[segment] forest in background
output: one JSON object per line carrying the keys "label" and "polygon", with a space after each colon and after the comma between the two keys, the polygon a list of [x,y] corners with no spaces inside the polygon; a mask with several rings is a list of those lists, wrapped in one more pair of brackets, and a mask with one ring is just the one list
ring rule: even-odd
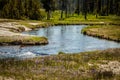
{"label": "forest in background", "polygon": [[[64,18],[63,14],[64,16],[65,14],[65,18],[72,16],[73,14],[77,14],[80,15],[80,14],[84,15],[84,18],[87,19],[87,14],[91,14],[96,15],[96,19],[99,16],[108,16],[110,14],[120,16],[120,0],[0,0],[0,18],[17,19],[28,19],[37,20],[41,20],[45,17],[46,17],[48,18],[45,18],[49,20],[52,15],[52,12],[56,11],[54,10],[59,10],[61,14],[60,19],[62,19]],[[44,8],[45,12],[47,15],[44,14],[43,10]]]}
{"label": "forest in background", "polygon": [[[120,48],[115,46],[118,45],[119,47],[120,37],[120,0],[0,0],[0,55],[0,80],[57,80],[120,80]],[[37,35],[42,33],[36,32],[40,28],[45,28],[45,36],[47,33],[49,37],[41,37]],[[71,50],[76,50],[75,54],[70,51],[69,53],[62,52],[61,48],[65,49],[64,46]],[[90,37],[88,40],[83,37],[91,36],[95,37],[101,40],[100,41],[90,42],[95,40]],[[82,30],[73,26],[73,30],[66,25],[73,25],[78,26],[85,25],[85,27],[81,27]],[[100,51],[102,50],[91,51],[93,46],[94,49],[106,49],[108,45],[110,49]],[[20,32],[32,30],[32,35],[22,33]],[[58,48],[59,52],[54,55],[49,51],[55,50]],[[78,50],[84,49],[88,52],[76,53],[78,48]],[[74,45],[67,45],[65,41],[69,42],[70,39]],[[58,24],[61,30],[59,30],[57,28],[47,28],[53,26],[57,26]],[[46,48],[45,46],[41,47],[44,44],[50,44],[50,48]],[[87,48],[84,47],[87,43],[91,43],[91,48],[87,44]],[[68,33],[65,32],[68,32],[71,36],[67,35],[67,37],[63,36]],[[62,35],[57,34],[54,32],[59,32],[60,31]],[[78,39],[80,46],[76,45]],[[56,38],[51,37],[54,33]],[[26,57],[24,56],[30,57],[26,59],[22,59]],[[51,45],[50,38],[53,40]],[[106,39],[105,41],[103,40],[103,46],[102,43],[102,39]],[[49,52],[49,54],[46,54],[44,51]],[[107,40],[112,40],[109,42],[107,44]],[[114,46],[113,42],[111,41],[116,41]],[[66,27],[69,28],[70,32],[69,32]],[[54,40],[58,41],[59,43],[55,42]],[[41,49],[44,50],[43,52],[42,54]],[[5,59],[3,58],[5,53]],[[73,33],[76,31],[77,34]],[[65,27],[60,26],[65,25]],[[81,33],[83,35],[78,35]],[[81,42],[81,40],[84,41],[85,42]],[[56,43],[59,44],[60,45],[56,45]],[[43,55],[45,57],[40,57]],[[32,57],[33,54],[33,59]],[[68,37],[69,36],[69,40]]]}

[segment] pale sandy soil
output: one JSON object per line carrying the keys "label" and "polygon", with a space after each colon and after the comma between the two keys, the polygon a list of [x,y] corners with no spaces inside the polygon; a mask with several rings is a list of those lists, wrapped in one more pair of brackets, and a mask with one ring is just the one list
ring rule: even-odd
{"label": "pale sandy soil", "polygon": [[41,23],[32,22],[28,24],[35,26],[38,25],[43,24],[43,22]]}
{"label": "pale sandy soil", "polygon": [[16,22],[2,22],[4,23],[0,23],[0,36],[6,37],[7,36],[11,36],[9,37],[15,36],[17,36],[26,37],[24,36],[28,37],[33,35],[22,34],[20,32],[24,31],[28,31],[32,29],[26,27],[26,26],[19,24]]}
{"label": "pale sandy soil", "polygon": [[[0,25],[0,44],[2,44],[2,42],[5,43],[11,42],[8,40],[10,39],[12,43],[18,41],[21,43],[21,41],[25,41],[25,43],[30,44],[28,43],[32,44],[36,44],[34,43],[38,44],[36,43],[40,44],[39,43],[43,44],[41,43],[46,42],[47,43],[46,39],[42,38],[41,38],[37,36],[30,35],[24,34],[19,33],[23,31],[27,31],[31,30],[31,29],[27,27],[16,22],[1,22]],[[37,41],[34,39],[33,38],[34,36],[37,40]],[[39,42],[42,41],[44,42]],[[39,38],[39,40],[37,39]],[[28,41],[30,42],[27,42]],[[35,43],[34,42],[35,40]]]}

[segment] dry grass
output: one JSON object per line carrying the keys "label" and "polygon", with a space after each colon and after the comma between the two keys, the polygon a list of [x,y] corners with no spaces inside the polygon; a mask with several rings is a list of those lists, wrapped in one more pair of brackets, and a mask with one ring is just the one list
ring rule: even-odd
{"label": "dry grass", "polygon": [[[26,79],[35,80],[90,80],[88,79],[93,80],[101,79],[104,80],[119,80],[120,78],[120,67],[119,69],[120,60],[119,55],[120,57],[120,48],[116,49],[110,49],[102,51],[85,52],[76,54],[61,54],[54,56],[39,57],[31,59],[20,60],[16,59],[1,59],[0,62],[0,75],[3,79],[3,76],[6,80],[6,78],[10,78],[14,80],[28,80]],[[104,67],[101,68],[101,65],[106,65],[108,66],[112,64],[110,63],[115,64],[112,68],[112,69]],[[115,72],[116,69],[118,69],[119,70]],[[108,69],[108,71],[105,70]],[[102,68],[102,73],[101,71]],[[116,68],[113,68],[114,67]]]}
{"label": "dry grass", "polygon": [[87,27],[82,30],[82,33],[92,36],[98,37],[101,38],[115,41],[120,42],[120,26],[116,25],[101,25],[97,26],[91,26]]}

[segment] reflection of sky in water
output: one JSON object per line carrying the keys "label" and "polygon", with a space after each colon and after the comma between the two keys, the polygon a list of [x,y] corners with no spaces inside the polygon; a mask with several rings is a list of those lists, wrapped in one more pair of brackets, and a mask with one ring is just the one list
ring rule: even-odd
{"label": "reflection of sky in water", "polygon": [[109,41],[101,39],[91,37],[82,35],[80,31],[81,31],[81,29],[85,26],[76,25],[72,25],[70,26],[61,26],[45,28],[41,28],[41,29],[28,32],[24,32],[24,34],[29,34],[41,36],[46,36],[49,40],[49,44],[45,46],[25,46],[21,48],[19,47],[21,46],[0,46],[0,52],[4,58],[4,56],[14,57],[18,56],[16,57],[30,57],[34,56],[32,57],[38,56],[42,54],[42,55],[51,54],[56,54],[61,51],[65,52],[69,52],[71,53],[76,52],[74,53],[81,52],[95,50],[99,49],[99,50],[103,49],[112,48],[120,48],[120,43],[112,42],[114,41]]}

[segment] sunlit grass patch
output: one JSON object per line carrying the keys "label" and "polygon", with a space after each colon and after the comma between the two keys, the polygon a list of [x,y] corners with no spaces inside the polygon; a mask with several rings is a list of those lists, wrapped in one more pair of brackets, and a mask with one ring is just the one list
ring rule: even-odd
{"label": "sunlit grass patch", "polygon": [[48,42],[47,38],[43,37],[31,36],[23,36],[17,35],[15,36],[1,36],[0,39],[0,45],[5,45],[3,44],[8,45],[37,45],[44,44],[48,44]]}
{"label": "sunlit grass patch", "polygon": [[24,25],[29,28],[32,29],[44,27],[47,27],[51,25],[48,21],[48,23],[46,22],[39,21],[35,20],[22,20],[24,21],[19,21],[20,24]]}
{"label": "sunlit grass patch", "polygon": [[82,29],[82,33],[85,34],[97,37],[102,38],[109,39],[107,40],[112,40],[120,42],[120,26],[118,25],[99,25],[97,26],[89,26]]}
{"label": "sunlit grass patch", "polygon": [[119,24],[120,22],[120,17],[118,16],[113,15],[105,16],[99,16],[99,14],[97,19],[95,14],[87,14],[87,20],[84,19],[84,15],[81,13],[80,15],[73,13],[75,14],[68,14],[68,17],[65,17],[65,14],[63,14],[63,19],[61,19],[61,11],[57,10],[51,13],[51,19],[49,20],[44,20],[42,21],[49,22],[56,24],[81,24],[79,23],[84,24],[86,23],[87,24],[91,23],[89,24],[99,24],[103,22],[105,23],[103,24]]}

